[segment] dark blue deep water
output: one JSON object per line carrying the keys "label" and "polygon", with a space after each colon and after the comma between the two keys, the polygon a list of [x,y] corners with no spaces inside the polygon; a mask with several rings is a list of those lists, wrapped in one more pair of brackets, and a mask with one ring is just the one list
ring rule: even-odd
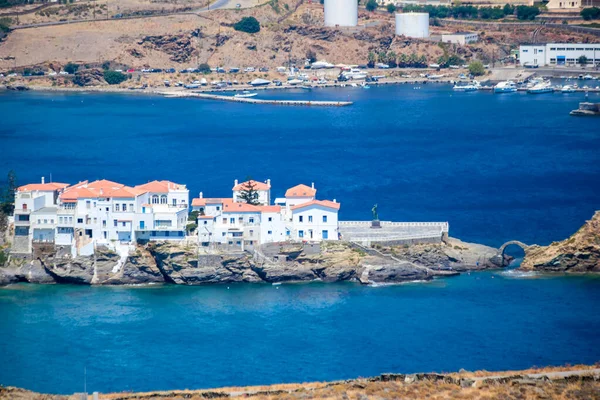
{"label": "dark blue deep water", "polygon": [[[316,182],[319,198],[335,198],[342,203],[341,219],[369,219],[372,204],[378,203],[382,220],[449,220],[451,236],[497,246],[510,239],[542,244],[568,237],[600,207],[600,119],[568,116],[584,95],[544,95],[472,93],[453,93],[448,85],[424,85],[417,90],[407,85],[365,89],[356,88],[260,93],[261,98],[351,99],[356,104],[345,108],[294,108],[109,94],[0,93],[0,175],[14,168],[21,182],[36,181],[43,175],[64,182],[104,178],[132,185],[154,179],[168,179],[187,184],[194,194],[202,190],[209,197],[228,196],[235,178],[273,179],[273,198],[299,182]],[[244,285],[201,287],[85,287],[18,285],[0,289],[0,383],[53,393],[82,391],[86,368],[88,390],[110,391],[192,388],[336,379],[395,372],[513,369],[570,363],[592,363],[600,360],[597,336],[600,329],[600,279],[587,277],[525,277],[509,272],[483,272],[428,283],[366,288],[354,284]]]}
{"label": "dark blue deep water", "polygon": [[392,86],[368,89],[350,88],[262,92],[259,98],[353,99],[355,105],[342,108],[311,108],[250,105],[199,100],[111,94],[0,93],[0,180],[10,168],[15,170],[21,182],[38,181],[43,175],[56,181],[74,183],[80,180],[106,178],[132,185],[155,179],[167,179],[187,184],[195,197],[200,190],[207,197],[230,196],[233,180],[251,176],[259,180],[272,178],[272,197],[282,196],[287,188],[301,182],[315,182],[319,198],[335,198],[342,203],[341,219],[369,219],[372,205],[377,202],[382,220],[422,221],[439,220],[450,222],[451,236],[497,246],[507,240],[518,239],[526,243],[544,244],[570,236],[600,205],[600,119],[571,117],[567,114],[584,99],[584,94],[548,94],[544,95],[473,93],[453,93],[450,86],[437,84],[414,90],[412,85]]}

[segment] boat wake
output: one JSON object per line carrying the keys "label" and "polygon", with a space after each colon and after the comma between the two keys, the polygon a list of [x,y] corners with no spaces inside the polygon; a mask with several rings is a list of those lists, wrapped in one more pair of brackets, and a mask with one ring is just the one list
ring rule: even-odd
{"label": "boat wake", "polygon": [[531,278],[539,276],[539,273],[538,273],[534,271],[523,271],[515,269],[510,269],[512,270],[507,270],[500,273],[501,276],[508,278],[520,279],[521,278]]}
{"label": "boat wake", "polygon": [[394,286],[411,284],[415,284],[430,283],[434,281],[432,280],[411,280],[413,281],[395,282],[375,282],[369,281],[368,287],[383,287]]}

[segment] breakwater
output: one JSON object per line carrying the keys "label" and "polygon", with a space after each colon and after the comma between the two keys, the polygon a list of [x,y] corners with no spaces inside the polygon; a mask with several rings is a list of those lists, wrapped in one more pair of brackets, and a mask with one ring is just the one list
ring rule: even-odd
{"label": "breakwater", "polygon": [[171,92],[158,92],[168,97],[193,97],[214,100],[229,101],[233,102],[257,104],[283,105],[288,106],[309,106],[332,107],[348,106],[354,103],[350,101],[322,101],[300,100],[267,100],[248,98],[243,98],[231,96],[226,96],[193,92],[179,92],[175,93]]}

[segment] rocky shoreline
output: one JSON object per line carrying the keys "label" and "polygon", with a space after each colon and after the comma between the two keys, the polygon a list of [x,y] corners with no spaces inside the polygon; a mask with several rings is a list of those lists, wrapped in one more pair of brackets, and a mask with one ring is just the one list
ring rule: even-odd
{"label": "rocky shoreline", "polygon": [[450,238],[446,243],[436,244],[430,243],[388,247],[368,248],[345,242],[325,242],[321,244],[291,244],[285,243],[265,245],[255,252],[211,252],[194,244],[161,242],[131,248],[128,255],[124,256],[105,248],[98,248],[95,255],[88,257],[72,257],[53,250],[38,249],[31,258],[12,257],[6,265],[0,269],[0,285],[22,282],[44,284],[117,285],[168,284],[192,285],[233,283],[237,282],[258,283],[272,283],[317,281],[328,282],[351,281],[367,284],[374,283],[399,283],[411,281],[425,281],[440,277],[457,275],[466,271],[501,268],[511,261],[507,256],[498,264],[498,250],[487,246],[473,244]]}

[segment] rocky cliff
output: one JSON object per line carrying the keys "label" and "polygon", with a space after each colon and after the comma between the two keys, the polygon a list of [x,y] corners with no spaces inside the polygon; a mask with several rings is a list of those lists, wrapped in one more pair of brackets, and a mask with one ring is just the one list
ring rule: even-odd
{"label": "rocky cliff", "polygon": [[496,266],[487,261],[497,253],[493,248],[454,241],[450,244],[425,244],[382,249],[366,248],[343,242],[329,242],[321,244],[276,244],[266,245],[256,252],[211,252],[195,245],[174,243],[152,243],[134,248],[126,257],[102,247],[92,257],[80,257],[60,256],[52,252],[40,253],[34,260],[12,258],[8,265],[0,269],[0,284],[20,282],[101,285],[168,283],[190,285],[243,282],[264,282],[271,283],[320,280],[325,282],[350,281],[389,283],[432,279],[437,276],[453,275],[465,270],[491,268]]}
{"label": "rocky cliff", "polygon": [[532,246],[527,249],[526,255],[520,267],[525,270],[536,270],[552,272],[600,272],[600,211],[597,211],[594,215],[591,220],[587,221],[578,231],[569,238],[560,242],[555,242],[547,246]]}

